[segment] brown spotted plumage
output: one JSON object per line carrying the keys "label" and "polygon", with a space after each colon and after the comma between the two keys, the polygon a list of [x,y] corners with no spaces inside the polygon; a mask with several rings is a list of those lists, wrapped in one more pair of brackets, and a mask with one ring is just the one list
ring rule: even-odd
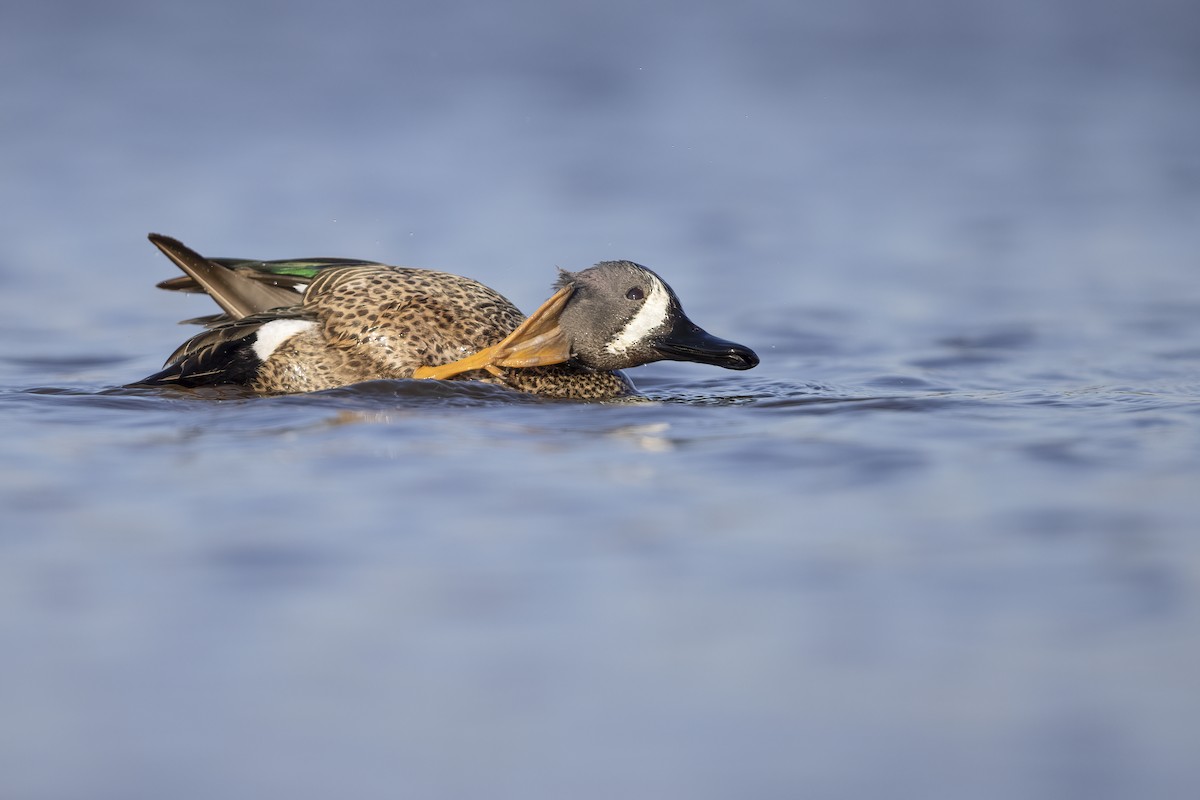
{"label": "brown spotted plumage", "polygon": [[528,319],[505,297],[476,281],[443,272],[340,259],[262,262],[204,258],[174,239],[154,234],[149,239],[187,274],[159,285],[179,291],[208,292],[225,313],[197,320],[208,329],[185,342],[168,360],[164,369],[137,384],[191,387],[237,383],[259,394],[309,392],[369,380],[426,377],[482,381],[552,398],[609,399],[635,394],[634,386],[619,370],[664,358],[700,361],[738,369],[752,368],[758,359],[749,349],[709,336],[687,319],[670,289],[654,273],[630,262],[607,262],[579,273],[564,273],[557,295]]}

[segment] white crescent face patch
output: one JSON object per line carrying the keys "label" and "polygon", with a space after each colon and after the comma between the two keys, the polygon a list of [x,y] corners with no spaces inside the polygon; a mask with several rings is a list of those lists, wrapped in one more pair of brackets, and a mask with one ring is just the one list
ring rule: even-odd
{"label": "white crescent face patch", "polygon": [[650,293],[638,311],[625,326],[606,346],[607,352],[614,355],[622,355],[630,348],[643,341],[654,331],[666,323],[670,304],[670,293],[662,282],[656,276],[652,276],[652,287]]}
{"label": "white crescent face patch", "polygon": [[315,326],[315,322],[303,320],[280,319],[270,321],[258,328],[253,347],[254,354],[264,363],[282,344],[293,336]]}

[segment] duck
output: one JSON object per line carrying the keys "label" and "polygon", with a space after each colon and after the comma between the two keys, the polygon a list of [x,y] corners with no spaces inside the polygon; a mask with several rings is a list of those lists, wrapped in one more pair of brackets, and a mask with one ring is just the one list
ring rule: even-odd
{"label": "duck", "polygon": [[506,297],[480,282],[445,272],[343,258],[312,258],[269,261],[204,257],[175,238],[153,233],[147,238],[185,274],[158,283],[165,290],[208,294],[222,312],[186,321],[205,326],[170,355],[161,370],[130,386],[188,389],[234,385],[257,395],[307,393],[381,379],[480,381],[543,397],[584,400],[610,400],[638,394],[623,370],[662,360],[695,362],[736,370],[752,369],[760,360],[751,348],[710,335],[687,317],[673,289],[649,268],[628,260],[605,261],[577,272],[560,270],[552,296],[527,317]]}

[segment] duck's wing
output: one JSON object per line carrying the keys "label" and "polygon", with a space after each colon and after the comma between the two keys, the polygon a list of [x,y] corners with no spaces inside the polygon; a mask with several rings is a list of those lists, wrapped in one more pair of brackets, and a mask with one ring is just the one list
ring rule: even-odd
{"label": "duck's wing", "polygon": [[251,314],[239,319],[211,325],[209,329],[186,340],[165,362],[164,369],[132,385],[137,386],[169,385],[191,387],[219,384],[252,384],[263,363],[280,342],[316,324],[315,314],[299,305]]}
{"label": "duck's wing", "polygon": [[163,281],[157,287],[169,290],[209,294],[225,313],[188,321],[213,326],[217,326],[262,312],[299,304],[308,285],[321,271],[335,267],[376,265],[377,262],[335,258],[319,258],[266,261],[225,258],[206,258],[177,240],[160,234],[150,234],[149,239],[186,274]]}

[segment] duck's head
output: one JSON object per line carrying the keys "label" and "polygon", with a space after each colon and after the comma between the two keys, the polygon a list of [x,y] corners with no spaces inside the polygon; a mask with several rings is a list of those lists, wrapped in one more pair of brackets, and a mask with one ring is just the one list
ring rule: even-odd
{"label": "duck's head", "polygon": [[662,360],[690,361],[739,370],[751,369],[759,363],[757,355],[745,346],[712,336],[690,320],[685,314],[675,293],[664,281],[648,268],[629,261],[607,261],[576,273],[563,271],[557,284],[560,290],[571,289],[557,323],[569,342],[572,356],[586,366],[599,370],[623,369]]}

